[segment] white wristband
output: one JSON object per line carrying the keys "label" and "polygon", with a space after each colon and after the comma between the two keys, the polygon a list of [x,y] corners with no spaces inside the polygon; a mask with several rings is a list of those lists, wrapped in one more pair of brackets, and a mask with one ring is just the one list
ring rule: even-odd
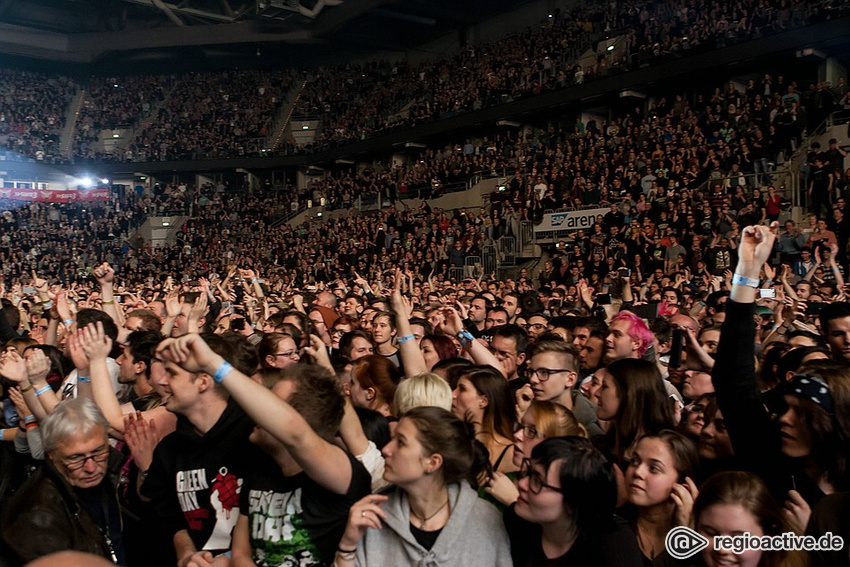
{"label": "white wristband", "polygon": [[759,288],[760,284],[759,280],[751,278],[735,273],[732,279],[732,285],[742,285],[755,288]]}

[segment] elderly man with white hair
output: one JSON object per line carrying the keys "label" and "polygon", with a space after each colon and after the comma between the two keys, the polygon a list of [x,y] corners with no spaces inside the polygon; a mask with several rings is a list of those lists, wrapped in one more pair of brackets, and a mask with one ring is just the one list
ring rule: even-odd
{"label": "elderly man with white hair", "polygon": [[91,553],[124,565],[124,553],[120,513],[116,493],[107,476],[107,464],[110,454],[107,420],[91,399],[78,398],[62,401],[42,423],[44,449],[47,456],[45,463],[22,487],[4,510],[0,537],[5,548],[24,563],[58,551],[73,550]]}

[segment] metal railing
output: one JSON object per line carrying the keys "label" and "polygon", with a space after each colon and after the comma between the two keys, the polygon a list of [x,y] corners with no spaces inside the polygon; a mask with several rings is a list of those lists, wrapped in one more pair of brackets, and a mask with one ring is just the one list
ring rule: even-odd
{"label": "metal railing", "polygon": [[773,186],[779,195],[796,207],[798,199],[798,193],[796,185],[798,180],[793,171],[784,169],[780,170],[774,170],[757,173],[743,173],[708,179],[695,190],[709,194],[714,185],[720,183],[726,193],[738,186],[742,186],[746,190],[760,189],[765,194],[768,186]]}
{"label": "metal railing", "polygon": [[508,236],[503,236],[498,239],[499,253],[501,264],[506,265],[515,265],[517,255],[516,238]]}
{"label": "metal railing", "polygon": [[530,221],[520,221],[520,227],[517,246],[518,250],[521,254],[524,253],[525,247],[532,246],[535,244],[535,239],[533,227],[533,223]]}
{"label": "metal railing", "polygon": [[808,192],[806,188],[810,171],[807,161],[807,157],[811,142],[818,137],[824,135],[833,127],[850,123],[850,112],[842,110],[832,113],[805,136],[793,153],[787,158],[788,170],[796,177],[797,183],[795,189],[796,195],[795,206],[808,207]]}
{"label": "metal railing", "polygon": [[474,255],[466,257],[464,263],[465,273],[465,277],[478,277],[482,272],[482,260],[481,256]]}
{"label": "metal railing", "polygon": [[483,245],[481,254],[483,270],[485,274],[488,274],[496,272],[499,266],[499,257],[495,245]]}

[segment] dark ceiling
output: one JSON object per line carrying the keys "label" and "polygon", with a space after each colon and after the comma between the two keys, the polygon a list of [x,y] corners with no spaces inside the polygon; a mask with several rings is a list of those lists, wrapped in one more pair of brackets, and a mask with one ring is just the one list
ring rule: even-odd
{"label": "dark ceiling", "polygon": [[408,52],[432,40],[454,33],[460,38],[468,26],[527,4],[527,0],[0,0],[0,53],[32,58],[83,64],[115,71],[125,66],[168,65],[188,66],[234,64],[319,64],[327,61],[368,55],[379,51]]}

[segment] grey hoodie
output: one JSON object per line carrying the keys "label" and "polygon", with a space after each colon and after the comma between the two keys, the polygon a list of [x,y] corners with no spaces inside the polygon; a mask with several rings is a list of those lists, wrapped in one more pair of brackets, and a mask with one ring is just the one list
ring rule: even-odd
{"label": "grey hoodie", "polygon": [[450,518],[430,551],[422,547],[411,534],[409,502],[404,491],[399,489],[392,493],[382,507],[388,517],[382,530],[369,529],[357,550],[356,565],[367,567],[435,567],[440,566],[463,567],[512,567],[509,540],[500,514],[492,504],[478,498],[477,493],[467,483],[449,485]]}

